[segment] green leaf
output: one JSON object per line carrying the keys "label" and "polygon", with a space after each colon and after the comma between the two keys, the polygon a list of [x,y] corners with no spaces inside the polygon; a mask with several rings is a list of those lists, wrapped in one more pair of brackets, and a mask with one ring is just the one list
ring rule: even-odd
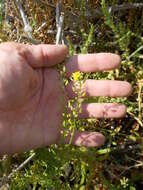
{"label": "green leaf", "polygon": [[136,190],[136,188],[132,186],[130,186],[130,190]]}

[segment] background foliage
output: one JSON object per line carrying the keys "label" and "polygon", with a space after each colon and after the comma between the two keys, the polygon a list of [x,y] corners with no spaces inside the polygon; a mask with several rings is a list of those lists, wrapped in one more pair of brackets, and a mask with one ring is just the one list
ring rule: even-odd
{"label": "background foliage", "polygon": [[[90,78],[93,79],[112,79],[129,81],[133,87],[133,93],[128,99],[100,98],[88,99],[87,102],[121,102],[127,105],[128,109],[126,117],[120,120],[95,119],[83,120],[81,121],[77,119],[76,114],[74,119],[69,118],[65,118],[66,123],[65,127],[76,128],[81,130],[98,131],[102,132],[106,138],[106,142],[104,146],[99,149],[95,148],[87,149],[83,147],[75,147],[70,145],[62,146],[52,146],[41,149],[35,150],[36,156],[23,168],[17,172],[9,179],[8,175],[33,153],[33,151],[17,154],[11,157],[5,156],[0,160],[0,171],[1,189],[28,189],[67,190],[74,190],[78,189],[83,190],[139,190],[143,189],[143,101],[142,103],[143,94],[143,6],[141,2],[136,0],[127,0],[123,1],[117,0],[63,0],[61,4],[61,10],[65,13],[64,26],[64,41],[69,47],[69,55],[77,53],[110,52],[120,54],[122,58],[121,69],[108,72],[87,74],[75,73],[72,80],[78,80]],[[22,4],[24,11],[28,18],[31,26],[34,39],[44,43],[55,43],[56,29],[56,0],[23,0]],[[15,41],[23,43],[32,43],[23,31],[24,27],[14,0],[0,0],[0,41]],[[127,9],[122,8],[127,6]],[[39,28],[44,23],[43,27]]]}

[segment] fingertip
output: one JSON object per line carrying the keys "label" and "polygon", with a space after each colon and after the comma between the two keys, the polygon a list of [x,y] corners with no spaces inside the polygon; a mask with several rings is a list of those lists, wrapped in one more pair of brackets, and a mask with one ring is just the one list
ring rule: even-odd
{"label": "fingertip", "polygon": [[[105,141],[105,136],[103,134],[99,133],[98,134],[98,146],[100,146],[104,145]],[[97,135],[97,132],[95,132],[96,134],[94,135]]]}
{"label": "fingertip", "polygon": [[119,110],[118,118],[122,118],[126,115],[127,109],[125,105],[121,104],[117,105],[120,107],[120,112]]}
{"label": "fingertip", "polygon": [[103,145],[105,141],[105,137],[103,136],[104,135],[98,132],[90,132],[86,131],[82,132],[77,131],[74,136],[73,140],[73,144],[78,146],[93,147],[98,147]]}
{"label": "fingertip", "polygon": [[104,135],[98,132],[91,132],[91,136],[92,136],[90,141],[86,142],[85,141],[85,146],[88,147],[99,147],[103,145],[104,145],[105,141],[105,139]]}
{"label": "fingertip", "polygon": [[59,44],[54,46],[58,47],[56,48],[60,48],[64,53],[65,51],[66,56],[68,52],[68,46],[63,44]]}
{"label": "fingertip", "polygon": [[62,45],[62,46],[67,53],[68,53],[69,48],[68,47],[67,45]]}
{"label": "fingertip", "polygon": [[[121,62],[121,56],[117,54],[111,53],[101,53],[100,57],[101,56],[105,56],[105,60],[108,61],[108,64],[109,62],[111,67],[109,67],[109,70],[113,69],[117,69],[120,68]],[[108,66],[107,69],[108,71]],[[106,71],[106,68],[105,69]]]}
{"label": "fingertip", "polygon": [[117,61],[115,62],[116,68],[120,68],[122,59],[121,60],[121,56],[117,54],[114,54],[115,59],[114,57],[114,59]]}
{"label": "fingertip", "polygon": [[128,82],[125,81],[126,87],[127,96],[130,96],[132,93],[132,85]]}

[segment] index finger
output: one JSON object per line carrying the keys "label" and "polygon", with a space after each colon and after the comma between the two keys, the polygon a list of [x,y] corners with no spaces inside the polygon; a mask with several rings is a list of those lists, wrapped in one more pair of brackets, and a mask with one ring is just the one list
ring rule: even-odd
{"label": "index finger", "polygon": [[103,71],[115,69],[119,67],[120,65],[121,60],[120,56],[115,54],[109,53],[97,53],[95,54],[88,54],[84,55],[82,54],[73,56],[73,57],[69,59],[66,65],[66,68],[67,76],[70,76],[73,72],[80,71],[85,73],[90,72]]}
{"label": "index finger", "polygon": [[[32,45],[18,43],[12,42],[6,42],[0,44],[0,50],[2,50],[5,52],[14,54],[12,55],[14,56],[19,55],[27,61],[33,68],[50,67],[62,62],[64,60],[65,60],[68,50],[67,46],[63,45],[50,45],[46,44]],[[15,51],[16,55],[14,53]]]}

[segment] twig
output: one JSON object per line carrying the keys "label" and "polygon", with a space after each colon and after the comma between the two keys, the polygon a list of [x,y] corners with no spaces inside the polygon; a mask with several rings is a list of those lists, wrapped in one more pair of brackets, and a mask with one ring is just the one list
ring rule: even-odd
{"label": "twig", "polygon": [[133,159],[133,158],[128,156],[127,154],[126,157],[126,158],[131,161],[135,161],[134,162],[139,164],[143,162],[142,161]]}
{"label": "twig", "polygon": [[10,179],[16,172],[21,170],[21,169],[25,167],[26,163],[27,164],[34,158],[35,154],[34,152],[30,157],[29,157],[21,164],[14,170],[8,175],[8,179]]}
{"label": "twig", "polygon": [[60,43],[60,40],[62,36],[62,30],[64,18],[64,14],[62,12],[61,15],[59,19],[59,23],[56,37],[56,45]]}
{"label": "twig", "polygon": [[[70,30],[66,31],[64,31],[64,34],[69,34],[76,35],[77,34],[76,31]],[[53,34],[53,35],[57,34],[57,31],[55,30],[49,30],[51,29],[47,30],[47,34]]]}
{"label": "twig", "polygon": [[118,177],[122,176],[125,172],[131,170],[129,169],[141,167],[143,166],[143,162],[136,164],[127,168],[122,172],[121,172],[119,176],[118,174]]}
{"label": "twig", "polygon": [[[143,8],[143,3],[125,3],[121,5],[119,5],[107,6],[107,8],[110,12],[110,14],[114,14],[116,12],[120,12],[120,14],[121,14],[125,13],[122,11],[127,11],[133,9],[139,8]],[[90,8],[91,8],[89,13],[88,11],[87,17],[91,17],[93,19],[97,19],[103,16],[103,13],[101,8],[96,8],[94,11],[91,6]]]}
{"label": "twig", "polygon": [[56,5],[56,26],[58,30],[59,24],[60,13],[59,6],[59,1]]}
{"label": "twig", "polygon": [[137,117],[135,115],[129,111],[126,112],[131,115],[140,125],[142,128],[143,126],[143,122]]}
{"label": "twig", "polygon": [[126,10],[138,8],[142,8],[143,7],[143,3],[128,3],[120,5],[115,5],[111,7],[111,12],[114,13],[114,12]]}
{"label": "twig", "polygon": [[24,24],[24,30],[31,39],[32,37],[32,27],[31,27],[27,18],[28,17],[26,17],[21,4],[19,0],[14,1],[16,2],[17,7],[19,11]]}
{"label": "twig", "polygon": [[40,42],[37,42],[34,38],[33,40],[32,33],[32,27],[30,25],[26,15],[25,14],[22,7],[20,0],[15,0],[15,2],[20,14],[24,24],[24,30],[27,35],[30,40],[31,38],[31,40],[33,44],[37,44]]}
{"label": "twig", "polygon": [[130,59],[136,55],[137,53],[143,49],[143,45],[141,46],[131,54],[128,58],[129,59]]}
{"label": "twig", "polygon": [[38,32],[48,24],[45,22],[43,22],[41,26],[36,30],[33,32]]}
{"label": "twig", "polygon": [[56,8],[55,5],[54,5],[43,0],[40,0],[38,1],[50,7],[55,9]]}
{"label": "twig", "polygon": [[138,113],[138,117],[142,122],[142,94],[143,84],[143,80],[142,80],[138,82],[138,89],[139,87],[138,96],[138,109],[139,115]]}
{"label": "twig", "polygon": [[42,43],[38,40],[35,40],[35,39],[28,37],[30,36],[25,35],[21,35],[21,37],[26,39],[26,40],[32,44],[39,45],[37,44],[41,44]]}
{"label": "twig", "polygon": [[63,27],[64,17],[64,13],[62,12],[60,13],[59,3],[57,3],[56,8],[56,22],[57,30],[56,41],[56,45],[60,43],[62,40],[63,42],[63,30],[62,32]]}

